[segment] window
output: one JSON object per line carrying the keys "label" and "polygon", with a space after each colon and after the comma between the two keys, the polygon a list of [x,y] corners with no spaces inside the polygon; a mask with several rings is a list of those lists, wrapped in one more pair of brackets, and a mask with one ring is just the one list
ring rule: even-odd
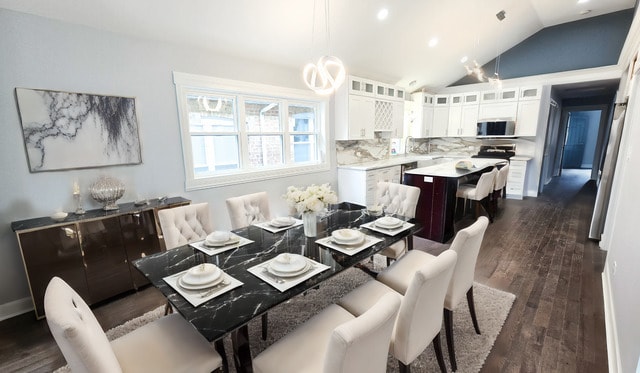
{"label": "window", "polygon": [[326,119],[327,101],[311,92],[180,73],[175,72],[174,77],[179,111],[187,190],[259,180],[291,175],[328,170],[329,164],[326,155]]}

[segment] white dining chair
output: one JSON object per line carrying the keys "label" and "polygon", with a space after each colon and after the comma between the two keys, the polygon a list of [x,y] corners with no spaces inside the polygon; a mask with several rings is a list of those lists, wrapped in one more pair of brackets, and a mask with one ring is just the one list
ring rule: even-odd
{"label": "white dining chair", "polygon": [[206,339],[191,325],[178,314],[171,314],[136,329],[129,333],[110,342],[91,310],[85,302],[65,281],[58,277],[52,277],[45,292],[44,303],[46,319],[50,330],[72,372],[104,373],[121,372],[219,372],[223,364],[222,357]]}
{"label": "white dining chair", "polygon": [[259,192],[226,199],[226,204],[231,223],[232,229],[238,229],[248,226],[252,224],[271,220],[268,195],[266,192]]}
{"label": "white dining chair", "polygon": [[285,336],[273,344],[253,359],[253,368],[255,373],[321,373],[350,373],[355,372],[382,373],[386,371],[390,339],[400,304],[399,294],[390,293],[371,303],[371,307],[363,312],[357,317],[338,305],[332,304]]}
{"label": "white dining chair", "polygon": [[[395,214],[410,218],[415,218],[417,205],[420,194],[420,188],[402,184],[386,182],[378,182],[376,190],[376,204],[384,206],[385,213]],[[408,244],[407,240],[412,238],[405,238],[399,241],[378,252],[387,258],[387,265],[390,265],[392,260],[396,260],[404,254],[407,250]]]}
{"label": "white dining chair", "polygon": [[493,215],[495,216],[498,210],[498,201],[504,197],[509,170],[509,165],[508,163],[501,168],[500,168],[496,176],[495,180],[494,189],[493,193],[491,197],[491,203]]}
{"label": "white dining chair", "polygon": [[464,203],[464,207],[463,210],[466,210],[466,205],[468,200],[472,201],[475,206],[475,214],[476,218],[481,215],[481,208],[484,208],[489,216],[490,221],[492,221],[493,217],[489,203],[490,196],[493,192],[494,185],[496,176],[498,172],[494,166],[490,171],[482,173],[476,184],[463,184],[458,186],[456,194],[457,198],[463,199]]}
{"label": "white dining chair", "polygon": [[[457,233],[448,250],[443,252],[453,251],[457,253],[458,259],[449,285],[444,303],[444,317],[448,351],[453,370],[457,370],[453,331],[453,312],[466,295],[468,306],[475,331],[480,335],[480,331],[476,315],[473,294],[473,286],[476,262],[479,252],[489,221],[485,216],[481,216],[471,225]],[[405,288],[410,276],[396,276],[392,278],[387,278],[382,273],[379,279],[399,290]],[[427,253],[432,259],[437,257]],[[414,251],[420,251],[417,247]]]}
{"label": "white dining chair", "polygon": [[165,244],[167,250],[182,246],[192,242],[203,240],[214,230],[208,203],[200,203],[158,210],[158,218]]}
{"label": "white dining chair", "polygon": [[[338,304],[356,316],[361,314],[381,297],[390,293],[402,295],[402,301],[391,339],[390,350],[393,355],[398,361],[400,373],[410,373],[410,364],[432,343],[434,348],[438,364],[442,372],[446,372],[440,341],[440,332],[442,325],[443,314],[442,309],[443,303],[456,261],[457,255],[454,251],[446,251],[437,257],[432,257],[421,251],[411,250],[391,266],[387,268],[378,276],[379,280],[372,280],[352,291],[339,300]],[[405,288],[400,292],[382,281],[399,277],[408,280]]]}

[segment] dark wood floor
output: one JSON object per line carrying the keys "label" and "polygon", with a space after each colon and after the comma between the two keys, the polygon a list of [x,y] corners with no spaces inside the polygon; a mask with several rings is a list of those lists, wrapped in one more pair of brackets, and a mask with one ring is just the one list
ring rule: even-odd
{"label": "dark wood floor", "polygon": [[[541,197],[522,200],[501,200],[499,215],[487,231],[476,269],[476,281],[516,294],[517,298],[491,353],[486,362],[482,372],[607,372],[607,360],[601,278],[605,256],[596,243],[587,238],[591,212],[595,196],[595,185],[587,182],[588,174],[565,171],[562,178],[553,182]],[[36,321],[32,312],[0,322],[0,372],[49,372],[65,364],[44,320]],[[153,287],[95,308],[95,312],[103,328],[108,329],[163,304],[165,299]],[[460,225],[468,224],[471,219],[464,219]]]}

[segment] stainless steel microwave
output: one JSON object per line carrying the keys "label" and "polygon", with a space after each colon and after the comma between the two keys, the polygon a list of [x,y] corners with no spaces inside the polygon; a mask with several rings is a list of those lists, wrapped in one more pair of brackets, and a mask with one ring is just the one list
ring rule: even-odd
{"label": "stainless steel microwave", "polygon": [[510,136],[514,136],[515,132],[515,121],[511,120],[492,120],[488,121],[482,121],[477,123],[477,137],[487,137]]}

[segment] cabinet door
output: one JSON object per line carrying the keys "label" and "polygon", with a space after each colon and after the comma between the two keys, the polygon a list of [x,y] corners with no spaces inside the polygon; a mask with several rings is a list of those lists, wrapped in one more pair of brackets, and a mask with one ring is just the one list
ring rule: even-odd
{"label": "cabinet door", "polygon": [[375,99],[370,97],[351,95],[349,95],[349,103],[348,124],[349,130],[348,139],[352,140],[363,139],[371,139],[374,137],[373,130],[375,119]]}
{"label": "cabinet door", "polygon": [[478,116],[480,120],[485,120],[502,119],[506,120],[515,118],[517,114],[518,101],[512,102],[498,103],[486,104],[481,104],[479,108],[479,114]]}
{"label": "cabinet door", "polygon": [[396,138],[403,138],[404,120],[404,116],[405,112],[404,108],[405,104],[404,101],[395,101],[392,105],[392,120],[391,133],[391,137]]}
{"label": "cabinet door", "polygon": [[133,284],[136,289],[150,282],[131,263],[135,260],[154,253],[160,252],[161,248],[156,227],[154,212],[153,210],[119,216],[122,236],[130,272],[133,280]]}
{"label": "cabinet door", "polygon": [[540,100],[527,100],[518,102],[518,111],[516,120],[515,131],[515,136],[536,136],[540,109]]}
{"label": "cabinet door", "polygon": [[[449,109],[449,114],[447,132],[447,136],[451,137],[460,136],[460,129],[462,118],[462,105],[451,105]],[[460,98],[462,96],[456,96]]]}
{"label": "cabinet door", "polygon": [[449,106],[435,106],[433,114],[432,137],[446,137],[449,120]]}
{"label": "cabinet door", "polygon": [[477,129],[478,115],[479,105],[464,105],[462,109],[462,115],[460,127],[460,136],[473,137],[477,135]]}
{"label": "cabinet door", "polygon": [[376,99],[375,102],[375,112],[374,131],[391,131],[393,124],[393,103],[389,101],[385,101]]}
{"label": "cabinet door", "polygon": [[66,282],[84,299],[89,299],[89,293],[83,263],[82,253],[75,223],[23,233],[19,233],[18,238],[28,279],[35,311],[38,318],[44,317],[44,294],[51,277],[58,276]]}
{"label": "cabinet door", "polygon": [[433,137],[434,135],[433,127],[434,113],[434,107],[431,105],[424,105],[422,109],[423,113],[422,118],[422,124],[424,137]]}
{"label": "cabinet door", "polygon": [[80,236],[84,257],[84,263],[87,282],[89,289],[89,298],[92,304],[134,288],[125,251],[118,217],[113,217],[78,224]]}

